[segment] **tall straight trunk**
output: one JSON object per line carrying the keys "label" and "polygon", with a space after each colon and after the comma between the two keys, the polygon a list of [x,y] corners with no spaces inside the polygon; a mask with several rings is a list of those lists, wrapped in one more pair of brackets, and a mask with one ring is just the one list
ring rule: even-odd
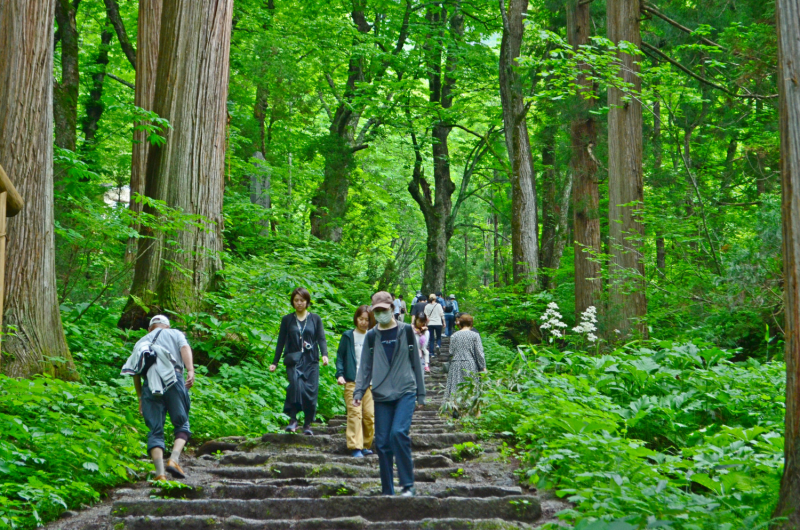
{"label": "tall straight trunk", "polygon": [[520,55],[524,29],[524,23],[528,8],[528,0],[509,0],[507,10],[504,0],[500,0],[500,8],[503,21],[503,31],[499,63],[499,81],[506,143],[511,169],[512,197],[512,251],[514,282],[524,284],[525,292],[534,292],[538,286],[537,277],[539,265],[537,203],[533,159],[528,132],[526,115],[527,109],[524,100],[520,77],[516,71],[516,61]]}
{"label": "tall straight trunk", "polygon": [[55,144],[61,148],[75,151],[77,143],[77,113],[80,81],[79,68],[79,35],[76,22],[77,7],[80,1],[64,0],[55,0],[55,17],[58,25],[61,47],[61,81],[54,84],[53,110],[55,123]]}
{"label": "tall straight trunk", "polygon": [[104,111],[104,105],[102,100],[106,69],[109,62],[109,56],[108,52],[113,35],[112,29],[108,21],[101,34],[101,43],[96,60],[96,69],[92,76],[92,86],[86,106],[86,115],[83,121],[82,128],[84,135],[85,146],[90,147],[94,143],[100,120]]}
{"label": "tall straight trunk", "polygon": [[[271,206],[271,169],[261,151],[255,153],[250,169],[250,202],[261,207],[265,210],[270,210]],[[269,222],[265,220],[261,222],[263,228],[260,235],[267,235],[269,228]]]}
{"label": "tall straight trunk", "polygon": [[[153,107],[156,84],[156,71],[158,63],[160,34],[163,0],[139,0],[136,69],[134,104],[145,110],[152,111]],[[145,131],[135,131],[133,137],[130,191],[130,210],[137,214],[142,213],[142,203],[136,201],[136,196],[145,194],[147,163],[150,145]],[[135,240],[131,240],[128,249],[127,259],[133,259],[137,251]]]}
{"label": "tall straight trunk", "polygon": [[554,288],[553,279],[553,272],[559,269],[568,231],[568,224],[569,206],[572,189],[572,175],[568,172],[563,178],[555,166],[555,137],[556,127],[552,125],[545,126],[542,154],[542,163],[544,167],[543,180],[542,212],[541,263],[540,281],[542,289],[550,289]]}
{"label": "tall straight trunk", "polygon": [[[644,265],[641,252],[644,234],[644,227],[640,218],[643,205],[642,145],[642,107],[639,97],[641,89],[640,67],[634,56],[620,52],[617,57],[622,66],[620,75],[623,81],[629,84],[632,93],[628,99],[621,89],[610,87],[608,92],[609,108],[608,120],[609,242],[611,253],[609,276],[609,308],[608,321],[611,329],[617,329],[626,334],[634,327],[644,335],[647,331],[642,319],[646,314],[647,306],[644,279]],[[609,0],[607,4],[608,36],[615,44],[625,41],[641,46],[640,23],[640,0]]]}
{"label": "tall straight trunk", "polygon": [[38,373],[47,373],[64,378],[78,378],[66,343],[59,310],[56,280],[54,238],[53,173],[53,41],[54,3],[48,0],[3,0],[0,4],[0,104],[0,162],[26,204],[18,215],[8,220],[7,259],[5,274],[4,332],[9,333],[3,340],[0,367],[4,373],[18,378]]}
{"label": "tall straight trunk", "polygon": [[181,314],[199,309],[203,292],[208,289],[221,265],[218,253],[222,248],[222,200],[224,184],[230,39],[233,0],[166,0],[163,5],[162,26],[156,80],[154,111],[171,124],[163,145],[149,147],[145,194],[189,214],[202,215],[208,222],[201,228],[187,228],[170,237],[175,242],[166,247],[163,233],[155,233],[149,228],[144,229],[145,238],[140,239],[131,297],[119,324],[128,327],[138,327],[145,324],[145,311],[133,300],[136,295],[153,313],[168,310]]}
{"label": "tall straight trunk", "polygon": [[784,448],[785,462],[778,503],[773,516],[787,518],[773,527],[783,530],[800,528],[800,335],[800,230],[800,85],[797,81],[800,77],[800,41],[797,37],[800,33],[800,0],[777,0],[777,16],[779,55],[779,72],[781,156],[783,235],[783,248],[785,312],[785,358],[787,374]]}
{"label": "tall straight trunk", "polygon": [[[653,114],[654,118],[653,137],[653,151],[654,155],[653,170],[655,185],[660,187],[661,183],[661,171],[663,162],[662,133],[661,105],[658,93],[655,93],[656,98],[653,103]],[[666,269],[666,248],[663,233],[660,229],[656,229],[656,268],[663,276]]]}
{"label": "tall straight trunk", "polygon": [[[597,162],[592,152],[597,143],[597,123],[591,111],[596,108],[595,100],[584,97],[596,94],[596,87],[593,81],[587,78],[590,68],[583,64],[577,82],[578,89],[570,126],[572,153],[570,164],[573,177],[573,219],[574,241],[575,301],[576,317],[592,305],[599,308],[602,292],[600,255],[601,241],[599,211],[599,187],[597,177]],[[569,0],[567,12],[567,31],[569,43],[575,50],[589,43],[591,20],[589,3],[576,0]]]}

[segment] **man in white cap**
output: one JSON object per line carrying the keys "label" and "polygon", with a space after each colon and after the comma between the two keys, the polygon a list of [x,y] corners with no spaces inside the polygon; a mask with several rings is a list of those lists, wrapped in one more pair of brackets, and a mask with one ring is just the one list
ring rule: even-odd
{"label": "man in white cap", "polygon": [[[180,455],[190,436],[189,417],[190,401],[188,390],[192,387],[195,377],[192,352],[184,334],[178,330],[170,328],[169,319],[163,315],[156,315],[151,319],[147,334],[138,341],[135,348],[146,342],[165,348],[171,354],[175,367],[177,382],[161,395],[154,395],[147,384],[142,385],[142,377],[138,375],[134,376],[134,384],[139,400],[139,410],[149,430],[147,441],[147,448],[155,466],[155,480],[166,480],[165,470],[176,478],[185,478],[185,474],[179,464]],[[172,452],[165,466],[163,455],[165,450],[164,427],[167,412],[174,427],[174,442]]]}

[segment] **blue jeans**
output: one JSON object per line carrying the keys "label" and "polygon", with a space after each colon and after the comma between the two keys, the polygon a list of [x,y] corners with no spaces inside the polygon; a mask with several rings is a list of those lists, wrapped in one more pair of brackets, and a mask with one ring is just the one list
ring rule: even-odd
{"label": "blue jeans", "polygon": [[454,331],[455,317],[455,313],[445,313],[444,315],[446,327],[445,336],[451,336]]}
{"label": "blue jeans", "polygon": [[434,353],[435,347],[441,348],[442,325],[429,325],[428,327],[430,335],[429,349],[432,354]]}
{"label": "blue jeans", "polygon": [[190,398],[182,374],[176,370],[177,382],[161,396],[153,396],[147,383],[143,378],[142,399],[142,410],[146,426],[150,429],[147,438],[147,447],[148,455],[153,448],[165,450],[164,431],[167,412],[173,425],[175,438],[181,438],[188,440],[191,433],[189,423]]}
{"label": "blue jeans", "polygon": [[411,450],[411,441],[409,433],[416,402],[416,397],[415,393],[409,393],[395,401],[382,402],[374,401],[375,425],[375,445],[379,459],[382,495],[394,495],[393,472],[393,461],[396,461],[400,485],[404,487],[414,486],[414,471]]}

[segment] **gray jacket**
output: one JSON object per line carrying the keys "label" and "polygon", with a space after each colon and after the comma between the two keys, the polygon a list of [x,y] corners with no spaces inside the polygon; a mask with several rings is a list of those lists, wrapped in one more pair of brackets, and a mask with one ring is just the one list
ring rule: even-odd
{"label": "gray jacket", "polygon": [[395,352],[390,365],[380,340],[378,331],[375,327],[367,333],[358,371],[355,390],[353,397],[358,400],[362,399],[371,381],[372,387],[371,391],[374,401],[383,402],[394,401],[409,393],[416,393],[418,404],[424,405],[426,393],[422,366],[417,343],[412,332],[410,344],[408,335],[411,330],[407,324],[398,322],[398,339]]}

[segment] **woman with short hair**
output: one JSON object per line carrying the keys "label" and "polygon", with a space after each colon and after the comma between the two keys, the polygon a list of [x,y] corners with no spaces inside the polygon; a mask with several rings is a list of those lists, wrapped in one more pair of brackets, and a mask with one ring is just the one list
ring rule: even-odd
{"label": "woman with short hair", "polygon": [[295,312],[282,317],[273,364],[269,368],[270,372],[275,372],[282,355],[287,372],[288,386],[283,410],[290,418],[290,424],[286,427],[286,432],[296,432],[298,427],[297,414],[301,410],[304,414],[303,434],[312,435],[311,425],[316,414],[319,384],[319,360],[322,355],[323,365],[328,366],[328,355],[325,333],[321,317],[307,310],[311,305],[311,296],[307,289],[300,287],[292,291],[291,300]]}
{"label": "woman with short hair", "polygon": [[430,332],[429,349],[441,349],[441,338],[444,321],[444,311],[441,304],[438,303],[436,294],[429,294],[428,303],[425,307],[424,314],[428,320],[427,326]]}
{"label": "woman with short hair", "polygon": [[480,335],[472,331],[474,320],[470,314],[465,313],[460,315],[460,321],[461,329],[453,334],[450,339],[449,351],[451,356],[444,398],[445,406],[453,404],[455,394],[459,384],[474,373],[486,371],[486,364]]}
{"label": "woman with short hair", "polygon": [[344,394],[347,413],[346,436],[347,447],[351,452],[351,456],[359,458],[373,454],[370,449],[374,438],[374,405],[370,388],[366,389],[360,405],[356,407],[353,403],[353,395],[355,390],[358,368],[360,364],[367,331],[374,326],[374,318],[370,312],[369,306],[363,305],[357,308],[353,320],[355,328],[344,332],[339,343],[336,362],[336,375],[338,384],[344,386]]}

